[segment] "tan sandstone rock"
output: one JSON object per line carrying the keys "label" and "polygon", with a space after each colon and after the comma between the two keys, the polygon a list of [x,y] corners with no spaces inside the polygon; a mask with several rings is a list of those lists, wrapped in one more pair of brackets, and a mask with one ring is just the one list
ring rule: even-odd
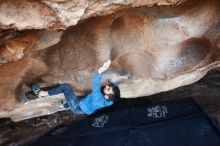
{"label": "tan sandstone rock", "polygon": [[[178,0],[159,0],[155,1],[151,0],[136,1],[132,0],[98,1],[75,1],[61,0],[39,1],[24,1],[20,0],[13,3],[10,1],[4,1],[0,2],[0,28],[5,29],[11,29],[15,28],[20,30],[33,28],[46,30],[24,30],[15,35],[13,32],[5,32],[0,35],[1,40],[0,43],[0,86],[0,117],[10,117],[15,121],[43,115],[50,114],[63,109],[59,102],[64,96],[49,97],[32,101],[25,105],[18,104],[21,89],[26,85],[30,85],[39,81],[42,86],[49,86],[59,83],[70,83],[77,95],[84,96],[91,90],[91,85],[92,73],[97,70],[102,63],[109,58],[113,61],[110,68],[104,75],[103,82],[109,78],[120,81],[121,94],[123,98],[133,98],[141,96],[150,95],[166,91],[195,82],[202,78],[209,70],[219,67],[220,31],[220,1],[216,0],[207,0],[203,1],[199,0],[192,1]],[[63,32],[57,29],[65,29]]]}

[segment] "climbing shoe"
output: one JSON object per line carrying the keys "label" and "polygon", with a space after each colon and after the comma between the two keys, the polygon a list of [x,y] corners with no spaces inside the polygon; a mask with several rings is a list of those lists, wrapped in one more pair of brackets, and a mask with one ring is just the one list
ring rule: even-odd
{"label": "climbing shoe", "polygon": [[32,92],[37,96],[39,96],[39,94],[41,90],[39,86],[35,84],[36,85],[32,85]]}

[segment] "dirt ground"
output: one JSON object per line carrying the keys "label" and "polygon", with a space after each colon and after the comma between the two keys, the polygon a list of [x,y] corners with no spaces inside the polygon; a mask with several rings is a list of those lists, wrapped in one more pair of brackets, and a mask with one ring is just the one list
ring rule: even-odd
{"label": "dirt ground", "polygon": [[[36,139],[43,134],[48,131],[60,124],[65,124],[63,125],[69,124],[73,121],[80,120],[86,116],[77,116],[73,114],[69,111],[63,111],[47,116],[40,117],[23,121],[17,122],[18,123],[13,122],[9,119],[0,119],[0,145],[8,145],[12,146],[21,145],[26,145],[30,142]],[[190,97],[194,99],[209,115],[212,118],[217,122],[220,123],[220,70],[215,70],[209,72],[203,79],[193,84],[186,86],[181,87],[174,90],[162,93],[147,97],[152,102],[164,100],[178,99],[182,98],[186,98]]]}

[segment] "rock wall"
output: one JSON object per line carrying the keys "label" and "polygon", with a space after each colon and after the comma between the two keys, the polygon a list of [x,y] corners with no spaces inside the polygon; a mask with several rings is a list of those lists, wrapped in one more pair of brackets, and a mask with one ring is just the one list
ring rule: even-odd
{"label": "rock wall", "polygon": [[[173,0],[165,1],[161,0],[153,1],[102,1],[73,1],[61,0],[39,1],[20,1],[13,2],[9,0],[0,2],[0,13],[2,17],[0,19],[0,86],[0,117],[10,117],[16,121],[29,118],[53,113],[64,109],[59,102],[64,96],[48,97],[32,101],[25,105],[18,102],[24,94],[25,87],[37,82],[43,87],[47,87],[59,83],[70,83],[78,96],[85,96],[91,89],[91,83],[92,73],[97,70],[102,63],[109,58],[113,61],[110,69],[104,74],[103,83],[109,78],[115,81],[120,81],[120,87],[123,98],[131,98],[150,95],[169,90],[195,82],[202,78],[208,71],[220,66],[219,62],[220,36],[220,2],[217,0],[193,0],[183,1]],[[17,29],[21,31],[13,30]]]}
{"label": "rock wall", "polygon": [[62,0],[37,0],[39,1],[31,0],[7,0],[0,2],[0,12],[1,16],[0,21],[0,27],[4,29],[17,29],[21,30],[26,29],[65,29],[73,25],[77,25],[78,21],[88,19],[88,18],[98,16],[110,14],[116,12],[117,10],[129,8],[133,7],[148,6],[159,5],[157,6],[170,5],[176,5],[180,3],[186,1],[184,0],[138,0],[140,1],[132,0],[111,0],[113,1],[105,0]]}

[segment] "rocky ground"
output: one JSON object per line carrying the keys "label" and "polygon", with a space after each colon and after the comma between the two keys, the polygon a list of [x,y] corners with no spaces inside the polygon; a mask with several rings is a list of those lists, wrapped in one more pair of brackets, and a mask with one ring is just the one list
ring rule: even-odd
{"label": "rocky ground", "polygon": [[[63,111],[47,116],[45,116],[32,119],[18,122],[16,123],[9,120],[11,119],[0,119],[0,145],[9,145],[13,146],[18,145],[25,145],[37,138],[49,130],[50,130],[56,126],[62,124],[69,124],[73,121],[81,119],[86,116],[77,116],[73,115],[70,111]],[[174,90],[162,93],[147,97],[150,101],[167,100],[176,99],[190,97],[194,99],[211,117],[220,123],[220,70],[215,70],[209,72],[203,79],[193,84],[186,86],[181,87]]]}

